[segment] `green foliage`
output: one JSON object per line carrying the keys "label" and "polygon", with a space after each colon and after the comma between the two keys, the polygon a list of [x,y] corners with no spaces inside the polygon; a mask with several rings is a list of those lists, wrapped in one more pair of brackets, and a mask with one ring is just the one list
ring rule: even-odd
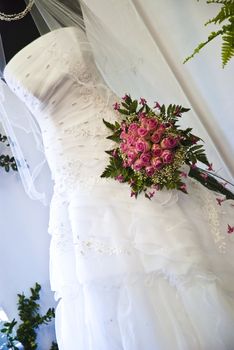
{"label": "green foliage", "polygon": [[[37,343],[37,332],[38,328],[42,325],[47,325],[55,317],[55,313],[54,308],[49,308],[44,316],[39,313],[40,309],[40,305],[37,303],[40,298],[40,293],[41,287],[37,282],[34,288],[30,289],[32,295],[28,298],[23,294],[18,294],[18,305],[19,317],[21,321],[14,337],[13,333],[14,329],[18,322],[14,319],[12,322],[8,322],[4,324],[4,328],[0,332],[7,334],[8,344],[9,348],[17,349],[14,344],[16,340],[17,341],[21,342],[25,350],[34,350],[38,348]],[[50,350],[54,350],[58,349],[57,344],[53,342]]]}
{"label": "green foliage", "polygon": [[207,0],[207,4],[218,4],[222,5],[221,9],[216,16],[205,23],[205,25],[212,24],[210,23],[217,25],[221,25],[221,28],[215,32],[211,32],[206,41],[199,44],[195,49],[191,55],[185,59],[184,63],[185,63],[192,58],[198,53],[199,53],[202,48],[217,37],[221,35],[222,37],[222,45],[221,50],[222,64],[224,68],[226,65],[234,55],[234,0]]}
{"label": "green foliage", "polygon": [[18,349],[15,345],[15,339],[16,341],[14,334],[14,328],[17,323],[17,322],[14,318],[12,322],[8,322],[4,323],[4,328],[1,329],[1,333],[5,333],[5,334],[7,338],[7,344],[6,344],[9,349]]}
{"label": "green foliage", "polygon": [[57,343],[53,342],[52,343],[50,350],[59,350]]}
{"label": "green foliage", "polygon": [[[117,144],[114,149],[106,151],[109,156],[109,162],[101,176],[103,178],[111,178],[117,180],[122,183],[128,183],[131,189],[131,195],[137,197],[141,192],[145,192],[145,196],[150,199],[153,196],[154,190],[160,190],[164,188],[169,190],[174,189],[187,193],[186,186],[181,178],[186,174],[180,168],[186,163],[190,168],[189,176],[196,178],[201,183],[208,188],[223,194],[232,199],[234,195],[215,179],[216,174],[212,174],[205,170],[198,168],[195,164],[200,162],[212,169],[212,165],[208,162],[203,144],[198,144],[202,139],[192,134],[192,128],[180,129],[178,123],[183,113],[189,112],[189,108],[185,108],[180,105],[171,104],[167,107],[157,103],[153,109],[148,106],[146,100],[141,98],[139,102],[132,99],[130,95],[125,95],[121,102],[114,105],[122,117],[122,122],[110,123],[104,120],[103,121],[112,134],[106,138],[113,141]],[[169,152],[173,152],[173,158],[171,162],[165,164],[151,175],[148,175],[146,166],[142,166],[137,171],[135,165],[142,155],[143,151],[136,151],[133,144],[129,145],[126,139],[131,124],[134,123],[138,127],[142,125],[142,112],[145,119],[156,119],[158,127],[163,127],[163,135],[159,142],[159,147],[166,148],[162,144],[167,137],[177,140],[176,143]],[[152,165],[152,161],[155,161],[152,151],[154,141],[152,141],[152,131],[148,130],[145,141],[149,147],[147,151],[150,158],[148,165]],[[128,151],[123,151],[125,144],[135,155],[133,161],[128,156]],[[134,137],[132,131],[130,131],[130,138]],[[163,161],[159,156],[158,160]],[[199,171],[193,169],[200,169]],[[146,192],[149,190],[153,192]]]}
{"label": "green foliage", "polygon": [[[11,168],[13,171],[17,171],[17,166],[14,157],[11,157],[8,155],[1,154],[0,157],[0,167],[4,168],[6,172],[9,172]],[[0,142],[2,142],[5,146],[9,147],[9,143],[7,143],[7,137],[4,135],[0,134]]]}
{"label": "green foliage", "polygon": [[160,106],[160,115],[156,115],[154,109],[149,107],[145,99],[133,100],[130,95],[126,95],[120,104],[115,104],[118,108],[118,112],[123,118],[122,123],[110,123],[104,120],[103,121],[107,128],[111,130],[112,134],[106,138],[119,144],[122,142],[121,135],[123,124],[127,127],[134,122],[139,124],[139,116],[142,112],[149,117],[157,119],[161,123],[167,126],[166,136],[173,136],[182,138],[176,154],[173,164],[165,166],[158,174],[153,177],[147,176],[145,172],[140,171],[136,171],[130,166],[123,166],[126,160],[124,155],[118,147],[113,150],[105,152],[110,155],[109,162],[101,176],[102,177],[116,179],[122,182],[129,183],[134,197],[143,191],[148,199],[149,197],[146,190],[157,184],[161,188],[165,187],[168,189],[178,188],[186,192],[183,186],[178,169],[184,162],[194,162],[201,161],[209,165],[205,155],[204,150],[202,145],[197,146],[193,144],[195,139],[196,143],[200,139],[191,134],[191,128],[184,130],[180,130],[177,123],[182,114],[190,110],[179,105],[171,104],[167,107],[164,105]]}
{"label": "green foliage", "polygon": [[188,176],[195,179],[202,184],[202,185],[211,190],[221,194],[225,196],[227,198],[225,199],[230,199],[234,200],[234,194],[223,185],[222,183],[215,179],[215,175],[208,172],[198,167],[193,167],[195,168],[190,168],[190,170]]}

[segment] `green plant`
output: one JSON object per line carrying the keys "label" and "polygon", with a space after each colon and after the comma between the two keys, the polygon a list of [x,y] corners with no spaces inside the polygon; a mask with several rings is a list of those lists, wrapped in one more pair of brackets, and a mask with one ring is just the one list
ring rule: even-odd
{"label": "green plant", "polygon": [[[14,349],[19,349],[15,346],[15,342],[18,341],[23,345],[25,350],[34,350],[38,348],[37,341],[37,331],[40,326],[44,324],[47,325],[55,317],[55,313],[54,308],[49,308],[44,316],[39,313],[40,307],[38,301],[40,298],[40,293],[41,287],[37,282],[34,288],[30,289],[32,295],[28,298],[23,294],[18,294],[18,305],[19,317],[22,322],[19,325],[15,332],[15,327],[18,322],[14,319],[10,322],[6,322],[3,329],[1,329],[1,332],[6,334],[8,342],[7,347]],[[54,341],[51,346],[50,350],[57,350],[58,348],[57,344]]]}
{"label": "green plant", "polygon": [[[1,154],[0,157],[0,167],[4,168],[6,172],[9,172],[10,170],[11,169],[15,171],[17,171],[17,167],[16,162],[14,158],[15,157],[11,157],[8,155]],[[7,142],[8,140],[6,136],[1,134],[0,135],[0,142],[2,142],[5,146],[9,147],[9,143]]]}
{"label": "green plant", "polygon": [[59,350],[57,343],[53,342],[52,343],[50,350]]}
{"label": "green plant", "polygon": [[192,58],[198,53],[199,53],[202,48],[217,37],[221,35],[222,39],[221,53],[223,69],[226,65],[234,55],[234,0],[206,0],[207,4],[218,4],[222,5],[220,10],[216,16],[205,23],[205,26],[212,23],[216,25],[223,25],[217,31],[211,32],[206,41],[201,43],[196,47],[191,55],[185,59],[184,63],[185,63]]}

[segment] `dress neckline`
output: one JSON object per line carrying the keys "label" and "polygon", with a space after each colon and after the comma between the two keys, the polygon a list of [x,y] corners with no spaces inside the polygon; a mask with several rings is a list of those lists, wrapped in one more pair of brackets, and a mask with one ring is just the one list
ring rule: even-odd
{"label": "dress neckline", "polygon": [[52,35],[61,31],[69,30],[74,29],[79,29],[73,26],[68,26],[70,27],[64,27],[53,30],[37,38],[30,43],[24,47],[14,55],[6,65],[3,71],[3,76],[5,76],[5,73],[9,67],[13,64],[15,60],[23,54],[24,54],[24,52],[38,44],[44,39],[49,37]]}

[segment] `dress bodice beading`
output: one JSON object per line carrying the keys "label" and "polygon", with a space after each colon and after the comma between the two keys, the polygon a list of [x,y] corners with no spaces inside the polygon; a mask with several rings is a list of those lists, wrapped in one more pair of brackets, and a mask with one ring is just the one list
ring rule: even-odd
{"label": "dress bodice beading", "polygon": [[35,117],[42,131],[45,153],[58,191],[71,190],[80,183],[90,188],[100,180],[100,175],[106,163],[104,150],[110,148],[110,142],[106,140],[107,130],[102,121],[103,118],[110,120],[117,117],[109,107],[113,98],[111,91],[106,86],[97,69],[86,43],[83,45],[86,49],[82,50],[82,42],[86,41],[82,32],[76,28],[63,28],[43,36],[25,48],[14,57],[5,70],[5,79],[13,91],[24,101]]}

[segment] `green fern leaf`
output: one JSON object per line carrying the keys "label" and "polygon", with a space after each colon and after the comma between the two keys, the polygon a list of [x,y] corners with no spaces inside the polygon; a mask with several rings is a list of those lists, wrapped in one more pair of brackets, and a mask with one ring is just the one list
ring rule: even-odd
{"label": "green fern leaf", "polygon": [[207,3],[210,4],[218,4],[223,5],[217,15],[204,24],[207,25],[211,23],[216,24],[220,24],[225,21],[228,23],[223,25],[218,31],[211,33],[206,41],[201,43],[196,47],[191,55],[185,59],[183,63],[185,63],[191,59],[200,52],[200,50],[210,42],[220,35],[222,36],[222,46],[221,50],[222,64],[224,68],[226,65],[234,55],[234,0],[208,0]]}
{"label": "green fern leaf", "polygon": [[233,25],[227,26],[228,28],[229,26],[229,31],[225,34],[227,35],[223,35],[222,52],[222,61],[223,67],[227,64],[234,55],[234,22]]}

